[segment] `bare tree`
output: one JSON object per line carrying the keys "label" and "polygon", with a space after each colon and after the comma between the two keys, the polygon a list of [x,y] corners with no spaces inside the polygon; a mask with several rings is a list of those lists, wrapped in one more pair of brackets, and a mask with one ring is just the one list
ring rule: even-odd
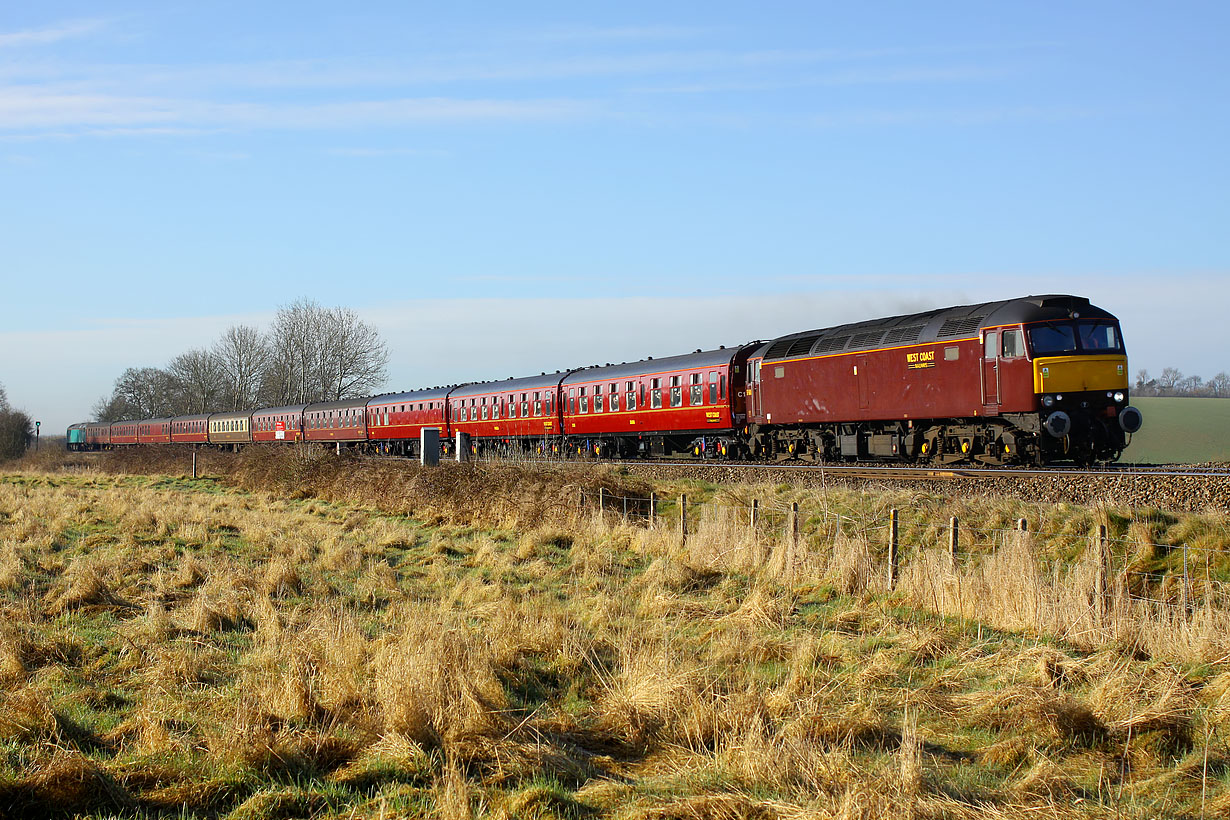
{"label": "bare tree", "polygon": [[1183,378],[1183,374],[1177,368],[1171,367],[1165,367],[1157,381],[1160,390],[1166,392],[1173,391]]}
{"label": "bare tree", "polygon": [[227,329],[212,349],[223,374],[223,403],[228,409],[235,410],[255,408],[259,404],[263,371],[268,366],[266,344],[263,334],[255,327],[244,325],[234,325]]}
{"label": "bare tree", "polygon": [[239,325],[230,327],[210,350],[192,350],[174,358],[166,368],[130,368],[118,379],[111,396],[100,399],[93,409],[97,420],[116,420],[208,412],[225,408],[244,409],[360,397],[379,390],[387,376],[388,348],[374,327],[362,321],[354,311],[346,308],[325,308],[308,299],[300,299],[279,309],[269,333],[263,336],[257,328]]}
{"label": "bare tree", "polygon": [[1203,381],[1202,377],[1195,375],[1191,375],[1180,380],[1175,386],[1176,391],[1182,395],[1188,395],[1192,396],[1199,395]]}
{"label": "bare tree", "polygon": [[321,373],[322,391],[327,398],[333,400],[358,397],[371,394],[384,384],[387,377],[388,354],[386,345],[375,328],[359,319],[355,312],[347,308],[335,307],[322,315]]}
{"label": "bare tree", "polygon": [[0,383],[0,461],[20,457],[26,450],[34,435],[34,428],[30,417],[25,413],[14,409],[10,406],[5,389]]}
{"label": "bare tree", "polygon": [[285,401],[304,404],[319,400],[319,393],[314,384],[319,358],[320,337],[318,316],[322,309],[317,303],[307,299],[301,299],[279,309],[270,334],[270,340],[273,356],[282,367],[279,379]]}
{"label": "bare tree", "polygon": [[310,300],[301,299],[279,310],[269,340],[270,367],[265,374],[263,394],[267,397],[277,393],[285,402],[305,403],[363,396],[382,386],[387,374],[387,347],[374,327],[360,320],[355,312],[346,308],[327,309]]}
{"label": "bare tree", "polygon": [[224,390],[225,378],[223,369],[218,359],[212,352],[202,349],[197,349],[181,354],[171,361],[166,370],[171,382],[173,400],[166,406],[165,415],[182,415],[206,412],[217,409]]}
{"label": "bare tree", "polygon": [[174,390],[173,382],[166,372],[157,368],[128,368],[116,381],[111,398],[96,405],[95,410],[105,409],[111,420],[150,418],[168,414]]}
{"label": "bare tree", "polygon": [[1230,396],[1230,375],[1223,370],[1209,380],[1207,384],[1212,393],[1216,397],[1225,397]]}

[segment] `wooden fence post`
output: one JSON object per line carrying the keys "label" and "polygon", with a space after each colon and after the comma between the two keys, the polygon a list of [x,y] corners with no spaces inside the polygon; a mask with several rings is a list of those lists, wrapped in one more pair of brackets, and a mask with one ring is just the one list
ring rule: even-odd
{"label": "wooden fence post", "polygon": [[1107,577],[1108,573],[1107,562],[1107,530],[1106,525],[1100,524],[1097,529],[1098,568],[1095,583],[1095,603],[1096,615],[1099,626],[1106,626],[1108,602],[1107,597]]}
{"label": "wooden fence post", "polygon": [[606,495],[605,488],[600,486],[598,493],[598,509],[599,517],[604,519],[605,517]]}
{"label": "wooden fence post", "polygon": [[582,515],[584,511],[584,492],[583,488],[578,488],[577,503],[577,510],[578,516]]}
{"label": "wooden fence post", "polygon": [[792,502],[790,510],[790,531],[792,544],[797,544],[799,537],[800,528],[799,517],[799,506],[797,502]]}
{"label": "wooden fence post", "polygon": [[755,529],[757,527],[759,515],[759,503],[757,499],[752,499],[749,516],[749,525],[751,529]]}
{"label": "wooden fence post", "polygon": [[888,588],[889,592],[894,591],[898,576],[898,552],[899,548],[898,535],[898,510],[894,507],[890,512],[889,541],[889,552],[888,557],[889,567]]}
{"label": "wooden fence post", "polygon": [[1183,545],[1183,578],[1182,601],[1182,609],[1185,620],[1189,612],[1190,598],[1189,588],[1190,590],[1188,551],[1188,545],[1186,540]]}
{"label": "wooden fence post", "polygon": [[956,571],[959,566],[959,518],[953,515],[950,519],[949,549],[952,569]]}
{"label": "wooden fence post", "polygon": [[1026,518],[1020,518],[1017,523],[1017,529],[1022,532],[1028,532],[1028,523]]}
{"label": "wooden fence post", "polygon": [[680,528],[681,540],[686,544],[687,534],[687,498],[686,494],[681,494],[679,498],[680,518]]}
{"label": "wooden fence post", "polygon": [[192,453],[192,462],[191,475],[193,479],[197,479],[198,475],[197,462],[197,451],[194,446]]}
{"label": "wooden fence post", "polygon": [[657,509],[657,498],[656,493],[652,492],[651,493],[649,500],[648,522],[650,527],[656,527]]}

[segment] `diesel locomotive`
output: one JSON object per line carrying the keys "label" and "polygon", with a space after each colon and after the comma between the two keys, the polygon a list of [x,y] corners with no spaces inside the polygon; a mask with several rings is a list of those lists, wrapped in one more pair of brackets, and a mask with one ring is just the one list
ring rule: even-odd
{"label": "diesel locomotive", "polygon": [[1128,402],[1128,364],[1118,319],[1081,296],[1043,295],[922,312],[802,332],[770,340],[636,362],[559,371],[542,375],[325,403],[160,419],[74,424],[67,435],[70,449],[97,449],[136,444],[239,445],[304,441],[416,456],[423,427],[439,428],[446,450],[460,440],[474,452],[524,452],[604,458],[660,457],[686,454],[696,458],[829,461],[879,460],[918,463],[1036,464],[1117,461],[1144,419]]}

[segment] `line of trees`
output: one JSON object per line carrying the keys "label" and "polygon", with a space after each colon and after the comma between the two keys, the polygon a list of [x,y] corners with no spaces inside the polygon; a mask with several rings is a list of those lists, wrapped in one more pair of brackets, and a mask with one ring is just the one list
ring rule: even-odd
{"label": "line of trees", "polygon": [[9,402],[5,388],[0,383],[0,461],[18,458],[24,454],[34,436],[33,422],[26,413],[12,408]]}
{"label": "line of trees", "polygon": [[1230,397],[1230,375],[1223,371],[1206,381],[1197,375],[1185,376],[1178,368],[1166,367],[1157,378],[1151,378],[1147,370],[1140,370],[1137,375],[1134,391],[1136,396]]}
{"label": "line of trees", "polygon": [[309,299],[302,299],[280,308],[268,332],[249,325],[233,325],[209,348],[190,350],[175,357],[164,367],[129,368],[118,378],[110,396],[101,397],[92,410],[97,421],[149,418],[340,400],[374,394],[387,379],[388,348],[374,327],[362,321],[354,311],[340,307],[326,308]]}

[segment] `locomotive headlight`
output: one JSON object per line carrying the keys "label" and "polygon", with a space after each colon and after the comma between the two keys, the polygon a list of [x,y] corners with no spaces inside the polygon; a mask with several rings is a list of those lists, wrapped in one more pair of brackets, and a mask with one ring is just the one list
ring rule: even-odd
{"label": "locomotive headlight", "polygon": [[1113,398],[1116,403],[1122,403],[1125,399],[1125,395],[1122,391],[1118,391],[1114,393]]}
{"label": "locomotive headlight", "polygon": [[1055,401],[1054,397],[1050,395],[1044,395],[1042,399],[1042,403],[1044,407],[1050,408],[1054,405]]}

